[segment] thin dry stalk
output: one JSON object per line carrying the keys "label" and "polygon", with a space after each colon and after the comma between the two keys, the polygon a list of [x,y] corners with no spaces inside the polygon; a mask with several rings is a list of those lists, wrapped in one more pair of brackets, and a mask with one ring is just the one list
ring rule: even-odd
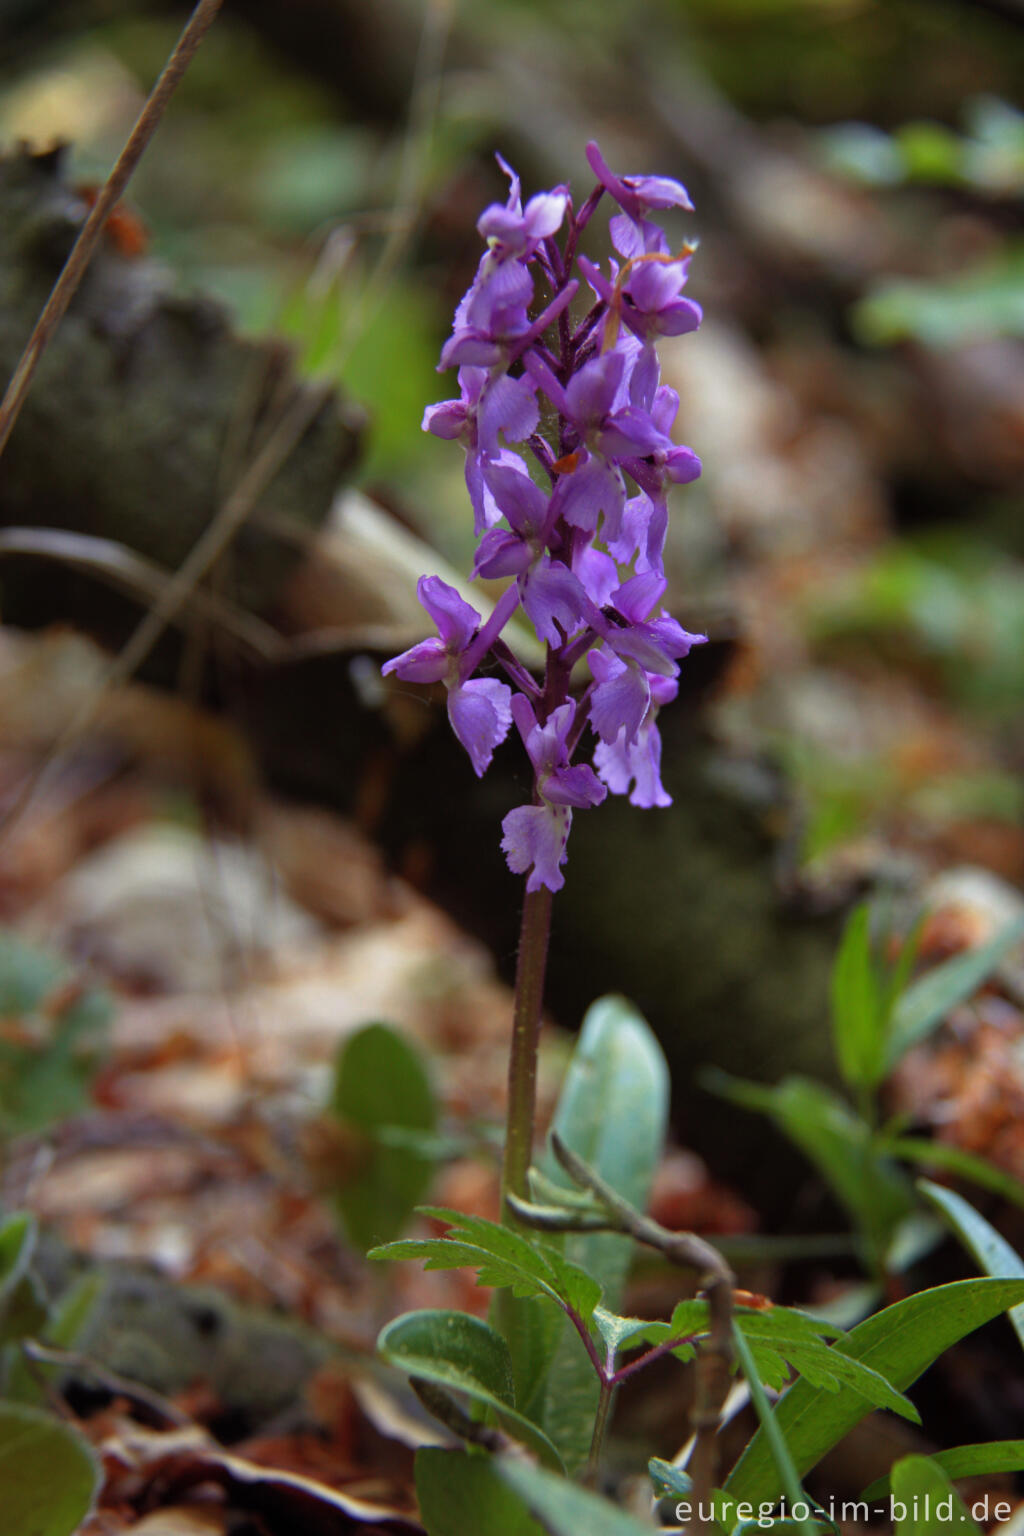
{"label": "thin dry stalk", "polygon": [[151,93],[119,157],[88,216],[29,339],[0,406],[0,455],[9,439],[39,363],[87,269],[107,219],[121,197],[164,114],[174,92],[222,4],[222,0],[200,0]]}

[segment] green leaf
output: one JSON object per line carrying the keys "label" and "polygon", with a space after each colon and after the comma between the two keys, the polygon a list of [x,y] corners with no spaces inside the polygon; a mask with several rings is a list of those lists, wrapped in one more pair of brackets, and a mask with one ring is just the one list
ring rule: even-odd
{"label": "green leaf", "polygon": [[554,1246],[482,1218],[439,1207],[423,1207],[422,1213],[451,1224],[447,1235],[436,1239],[403,1239],[371,1250],[367,1257],[374,1259],[424,1259],[426,1269],[476,1268],[479,1285],[510,1288],[517,1297],[546,1296],[563,1307],[573,1309],[586,1323],[601,1298],[600,1286],[579,1267],[567,1261]]}
{"label": "green leaf", "polygon": [[545,1434],[515,1409],[511,1363],[504,1339],[484,1321],[459,1311],[425,1311],[404,1314],[385,1327],[378,1339],[378,1348],[383,1356],[413,1378],[464,1394],[477,1404],[490,1410],[499,1424],[508,1434],[529,1446],[546,1463],[560,1469],[561,1462],[557,1452]]}
{"label": "green leaf", "polygon": [[891,1471],[891,1488],[894,1507],[902,1506],[904,1513],[896,1518],[895,1536],[970,1536],[982,1536],[980,1528],[970,1515],[943,1469],[931,1458],[924,1456],[908,1456],[897,1462]]}
{"label": "green leaf", "polygon": [[[1024,1260],[990,1223],[964,1199],[953,1191],[925,1180],[919,1180],[917,1188],[938,1211],[985,1273],[993,1277],[1008,1279],[1024,1279]],[[1024,1305],[1018,1305],[1009,1310],[1009,1319],[1024,1347]]]}
{"label": "green leaf", "polygon": [[544,1529],[532,1518],[519,1495],[502,1481],[489,1458],[470,1455],[463,1451],[429,1447],[418,1450],[415,1460],[415,1481],[421,1520],[429,1536],[466,1536],[470,1532],[486,1532],[488,1536],[545,1536]]}
{"label": "green leaf", "polygon": [[1024,917],[1011,923],[986,944],[956,956],[929,971],[906,989],[894,1006],[888,1040],[886,1071],[890,1070],[908,1049],[922,1040],[956,1007],[970,999],[1014,946],[1024,938]]}
{"label": "green leaf", "polygon": [[[759,1434],[764,1435],[780,1488],[793,1508],[806,1504],[799,1471],[777,1416],[773,1414],[760,1381],[756,1366],[742,1327],[733,1319],[733,1341],[740,1367],[748,1383],[752,1400],[760,1422]],[[798,1522],[802,1531],[810,1536],[814,1529],[810,1518]]]}
{"label": "green leaf", "polygon": [[[560,1096],[552,1127],[567,1145],[635,1208],[644,1210],[663,1146],[668,1116],[669,1077],[661,1046],[643,1018],[627,1000],[613,996],[600,999],[587,1011]],[[594,1369],[575,1331],[565,1323],[540,1399],[528,1405],[561,1450],[571,1473],[581,1467],[588,1454],[599,1389]],[[612,1312],[618,1308],[634,1251],[631,1239],[617,1234],[575,1234],[565,1237],[565,1256],[600,1284],[603,1305]],[[553,1185],[571,1190],[567,1175],[549,1154],[542,1170]]]}
{"label": "green leaf", "polygon": [[885,1030],[886,1018],[883,994],[871,945],[869,904],[863,902],[853,910],[846,924],[831,978],[831,1011],[837,1059],[844,1081],[853,1088],[874,1088],[883,1077],[885,1061]]}
{"label": "green leaf", "polygon": [[[941,1468],[951,1481],[967,1477],[985,1477],[996,1474],[1024,1471],[1024,1440],[1008,1440],[967,1445],[933,1453],[929,1459]],[[862,1500],[869,1503],[884,1497],[890,1492],[890,1473],[869,1485],[860,1496]]]}
{"label": "green leaf", "polygon": [[876,1256],[884,1255],[900,1222],[914,1211],[912,1189],[902,1172],[875,1152],[870,1127],[843,1099],[821,1084],[792,1075],[774,1087],[738,1080],[718,1071],[704,1074],[707,1085],[745,1107],[768,1112],[783,1131],[814,1164],[865,1235]]}
{"label": "green leaf", "polygon": [[361,1159],[355,1174],[335,1191],[334,1201],[352,1241],[363,1249],[400,1234],[429,1185],[434,1164],[417,1145],[396,1143],[393,1132],[433,1133],[436,1122],[436,1104],[421,1056],[404,1037],[384,1024],[373,1024],[355,1033],[343,1044],[337,1063],[332,1108],[342,1123],[354,1127],[361,1135]]}
{"label": "green leaf", "polygon": [[[975,1279],[947,1285],[911,1296],[862,1322],[833,1348],[877,1371],[900,1392],[906,1389],[943,1352],[963,1336],[1024,1300],[1024,1280]],[[774,1413],[801,1476],[814,1465],[866,1414],[867,1406],[860,1392],[845,1384],[831,1394],[801,1378],[786,1392]],[[776,1498],[781,1490],[765,1435],[759,1428],[726,1481],[726,1491],[739,1500],[764,1501]]]}
{"label": "green leaf", "polygon": [[582,1531],[588,1536],[652,1536],[650,1524],[641,1522],[620,1508],[575,1484],[518,1460],[499,1458],[494,1464],[499,1476],[507,1486],[514,1490],[553,1536],[579,1536]]}
{"label": "green leaf", "polygon": [[830,1392],[838,1392],[843,1385],[857,1392],[875,1407],[883,1407],[916,1421],[918,1416],[913,1406],[901,1393],[897,1392],[879,1371],[844,1353],[841,1348],[825,1344],[819,1334],[839,1335],[841,1330],[793,1309],[777,1307],[766,1310],[737,1309],[734,1320],[753,1350],[769,1348],[801,1374],[810,1384]]}
{"label": "green leaf", "polygon": [[951,1172],[999,1195],[1011,1203],[1024,1207],[1024,1187],[1018,1179],[984,1158],[953,1145],[924,1137],[887,1137],[880,1143],[887,1154],[902,1160]]}
{"label": "green leaf", "polygon": [[[36,1329],[27,1331],[60,1349],[69,1350],[76,1346],[93,1312],[104,1283],[99,1275],[86,1273],[71,1284],[62,1294],[52,1308],[46,1310],[42,1321]],[[13,1360],[6,1387],[6,1396],[21,1403],[40,1404],[45,1402],[45,1381],[59,1376],[62,1368],[56,1364],[37,1362],[30,1368],[27,1360],[20,1354]]]}
{"label": "green leaf", "polygon": [[100,1468],[85,1440],[65,1423],[36,1408],[0,1403],[0,1507],[3,1511],[4,1536],[73,1536],[90,1511],[101,1482]]}
{"label": "green leaf", "polygon": [[[0,1318],[0,1347],[39,1335],[47,1320],[49,1313],[45,1295],[38,1279],[34,1274],[30,1273],[22,1276],[14,1290],[7,1295]],[[13,1396],[8,1385],[7,1396]]]}
{"label": "green leaf", "polygon": [[35,1248],[37,1233],[35,1218],[27,1213],[17,1213],[4,1220],[0,1226],[0,1307],[4,1306],[26,1273]]}

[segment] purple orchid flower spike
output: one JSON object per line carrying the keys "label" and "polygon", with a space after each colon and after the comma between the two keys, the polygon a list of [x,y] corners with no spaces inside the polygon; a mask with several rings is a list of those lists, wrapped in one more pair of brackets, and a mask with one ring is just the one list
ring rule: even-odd
{"label": "purple orchid flower spike", "polygon": [[674,179],[652,176],[616,176],[607,165],[596,143],[592,141],[586,146],[586,157],[597,179],[622,209],[622,214],[613,218],[609,225],[613,246],[626,259],[653,253],[664,254],[668,252],[668,242],[661,228],[646,217],[649,211],[677,207],[693,212],[693,205],[684,186]]}
{"label": "purple orchid flower spike", "polygon": [[394,673],[405,681],[421,683],[444,682],[448,692],[448,713],[454,732],[469,755],[475,772],[481,777],[489,765],[495,748],[505,739],[512,721],[510,687],[492,678],[471,679],[471,675],[490,648],[519,602],[515,587],[504,593],[486,624],[481,627],[481,615],[450,586],[435,576],[421,578],[416,588],[419,600],[437,626],[439,637],[427,639],[384,664],[383,674]]}
{"label": "purple orchid flower spike", "polygon": [[[478,542],[472,576],[507,584],[488,622],[438,577],[421,580],[419,593],[439,632],[386,665],[407,681],[445,682],[451,723],[480,775],[515,721],[534,771],[533,803],[516,807],[504,819],[502,846],[512,871],[526,875],[530,895],[561,889],[572,811],[599,803],[610,790],[646,808],[670,803],[662,779],[658,711],[676,695],[680,660],[706,637],[690,633],[661,608],[670,489],[700,475],[700,460],[671,438],[679,397],[661,382],[657,342],[696,329],[701,308],[683,295],[692,248],[673,256],[653,213],[691,206],[685,187],[669,178],[614,175],[593,143],[586,153],[599,182],[577,212],[564,186],[523,201],[518,176],[498,157],[509,182],[508,200],[487,207],[477,225],[486,246],[442,353],[441,367],[459,366],[459,397],[427,407],[424,430],[462,444]],[[579,238],[606,191],[619,206],[610,221],[613,244],[623,259],[600,266],[578,255]],[[504,624],[519,605],[546,651],[545,679],[539,683],[500,635]],[[593,679],[578,707],[570,693],[574,669],[587,656]],[[588,282],[596,300],[580,319],[569,317],[581,281]],[[588,729],[596,737],[592,765],[572,761]],[[488,654],[512,683],[474,675]],[[534,303],[537,272],[549,293]]]}
{"label": "purple orchid flower spike", "polygon": [[517,807],[504,818],[502,847],[512,872],[528,874],[527,891],[535,891],[544,886],[555,892],[565,884],[561,869],[567,858],[567,846],[573,808],[586,808],[601,803],[608,791],[588,764],[569,766],[567,746],[575,715],[575,704],[571,699],[554,710],[543,725],[539,725],[530,702],[521,694],[512,700],[512,713],[533,766],[539,804]]}

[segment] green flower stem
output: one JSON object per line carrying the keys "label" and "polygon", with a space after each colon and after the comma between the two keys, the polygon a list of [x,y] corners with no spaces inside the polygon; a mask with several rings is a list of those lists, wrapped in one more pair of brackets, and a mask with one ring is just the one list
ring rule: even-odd
{"label": "green flower stem", "polygon": [[525,895],[518,953],[510,1060],[506,1136],[502,1180],[502,1209],[504,1222],[513,1224],[517,1221],[504,1202],[509,1192],[527,1199],[529,1195],[527,1177],[533,1150],[538,1044],[551,919],[552,893],[545,887]]}

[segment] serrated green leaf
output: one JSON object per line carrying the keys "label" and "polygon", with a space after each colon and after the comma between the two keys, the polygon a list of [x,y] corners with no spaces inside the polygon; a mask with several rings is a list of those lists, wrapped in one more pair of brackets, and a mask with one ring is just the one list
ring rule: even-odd
{"label": "serrated green leaf", "polygon": [[462,1451],[429,1447],[418,1450],[415,1460],[415,1478],[420,1517],[428,1536],[466,1536],[470,1532],[486,1532],[486,1536],[545,1536],[544,1530],[532,1517],[518,1494],[500,1479],[490,1459]]}
{"label": "serrated green leaf", "polygon": [[886,1070],[890,1070],[907,1050],[924,1039],[953,1009],[971,998],[1014,946],[1024,938],[1024,917],[1007,926],[988,943],[956,956],[931,970],[907,988],[894,1005],[887,1043]]}
{"label": "serrated green leaf", "polygon": [[[911,1296],[866,1320],[832,1347],[880,1372],[899,1392],[905,1390],[948,1347],[990,1319],[1024,1301],[1024,1280],[977,1279],[954,1283]],[[801,1476],[814,1465],[867,1413],[865,1398],[847,1384],[830,1394],[801,1378],[785,1394],[774,1413]],[[734,1498],[759,1502],[774,1499],[782,1492],[763,1429],[758,1430],[727,1479],[725,1488]]]}
{"label": "serrated green leaf", "polygon": [[[1008,1279],[1024,1279],[1024,1260],[991,1224],[964,1199],[953,1191],[926,1180],[918,1180],[918,1189],[938,1211],[985,1273],[993,1277]],[[1024,1347],[1024,1303],[1011,1308],[1008,1314],[1010,1321]]]}
{"label": "serrated green leaf", "polygon": [[[624,998],[606,997],[595,1003],[586,1014],[561,1093],[552,1126],[564,1143],[635,1208],[644,1210],[665,1139],[669,1089],[668,1069],[660,1045],[642,1016]],[[582,1466],[588,1454],[599,1388],[593,1368],[576,1333],[566,1322],[544,1386],[544,1400],[529,1404],[560,1448],[572,1473]],[[565,1257],[599,1282],[605,1307],[617,1311],[634,1251],[631,1239],[615,1234],[575,1234],[564,1238]],[[567,1175],[549,1154],[542,1171],[553,1185],[571,1189]]]}
{"label": "serrated green leaf", "polygon": [[494,1467],[505,1484],[513,1489],[553,1536],[579,1536],[582,1531],[589,1536],[651,1536],[651,1525],[639,1521],[624,1510],[575,1484],[518,1460],[498,1458]]}
{"label": "serrated green leaf", "polygon": [[0,1507],[3,1511],[4,1536],[73,1536],[90,1511],[101,1482],[99,1465],[85,1440],[67,1424],[35,1408],[4,1403],[0,1407]]}
{"label": "serrated green leaf", "polygon": [[[1024,1440],[1008,1440],[967,1445],[933,1453],[929,1459],[941,1468],[950,1481],[968,1477],[986,1477],[996,1474],[1024,1472]],[[890,1474],[888,1473],[868,1486],[860,1496],[862,1501],[870,1503],[885,1497],[890,1492]]]}
{"label": "serrated green leaf", "polygon": [[980,1528],[970,1515],[946,1474],[934,1459],[924,1456],[908,1456],[897,1462],[891,1470],[891,1492],[893,1501],[904,1508],[903,1518],[896,1518],[895,1536],[952,1536],[982,1536]]}
{"label": "serrated green leaf", "polygon": [[846,923],[831,977],[831,1013],[837,1059],[843,1078],[852,1088],[874,1088],[884,1074],[886,1013],[882,987],[871,945],[869,904],[863,903],[855,908]]}
{"label": "serrated green leaf", "polygon": [[430,1182],[434,1164],[421,1145],[402,1144],[393,1132],[430,1137],[436,1125],[436,1106],[425,1065],[416,1049],[398,1032],[382,1024],[373,1024],[351,1035],[339,1051],[332,1101],[334,1115],[361,1134],[361,1156],[355,1174],[334,1191],[334,1200],[348,1235],[361,1249],[396,1236],[403,1229]]}
{"label": "serrated green leaf", "polygon": [[600,1287],[582,1269],[566,1260],[554,1246],[477,1216],[468,1216],[448,1208],[424,1207],[421,1213],[450,1223],[449,1235],[434,1239],[405,1239],[373,1249],[368,1256],[375,1259],[424,1259],[428,1269],[476,1268],[480,1285],[510,1288],[516,1296],[525,1298],[543,1295],[575,1311],[587,1323],[601,1297]]}
{"label": "serrated green leaf", "polygon": [[410,1376],[465,1395],[474,1402],[490,1410],[505,1432],[529,1446],[546,1464],[561,1469],[560,1457],[545,1434],[515,1409],[513,1377],[507,1346],[501,1336],[484,1321],[462,1312],[429,1310],[403,1314],[385,1327],[378,1338],[379,1353]]}

